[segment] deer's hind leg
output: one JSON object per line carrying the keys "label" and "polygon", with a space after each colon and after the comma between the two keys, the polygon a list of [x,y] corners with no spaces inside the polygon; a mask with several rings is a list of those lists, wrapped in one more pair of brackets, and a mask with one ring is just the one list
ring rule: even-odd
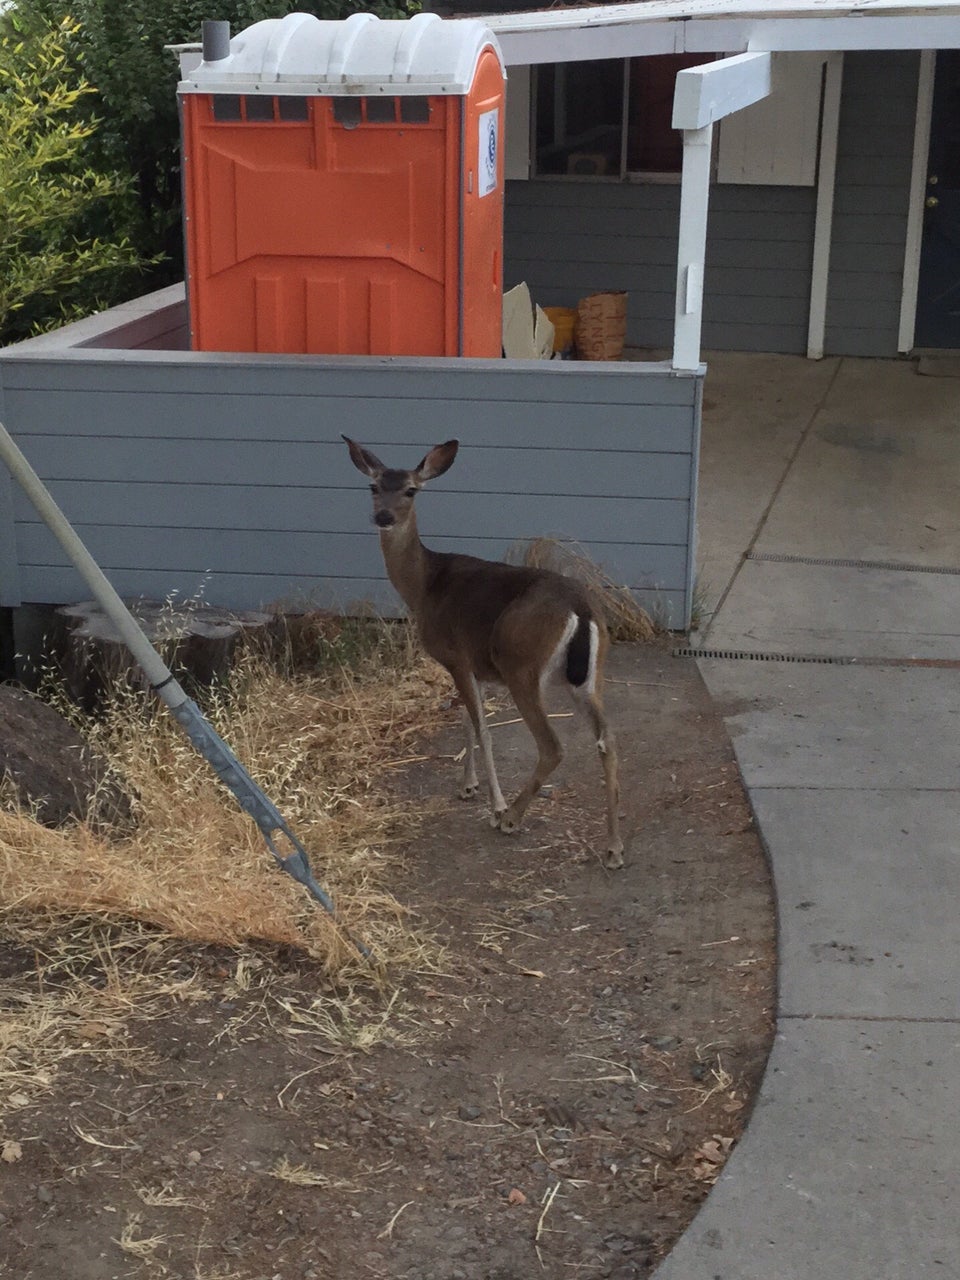
{"label": "deer's hind leg", "polygon": [[558,766],[563,756],[561,744],[549,721],[543,705],[539,676],[535,671],[513,677],[506,683],[520,714],[534,738],[538,749],[538,759],[528,782],[501,816],[498,824],[501,831],[511,833],[518,828],[530,803],[546,780]]}
{"label": "deer's hind leg", "polygon": [[461,708],[465,739],[463,779],[459,793],[459,798],[463,800],[473,799],[479,791],[479,781],[476,766],[476,756],[477,736],[474,730],[473,720],[465,704]]}
{"label": "deer's hind leg", "polygon": [[607,845],[604,864],[609,870],[623,867],[623,841],[620,834],[619,817],[619,760],[614,736],[605,715],[601,701],[595,691],[572,689],[575,703],[581,707],[590,721],[603,771],[606,797],[607,819]]}

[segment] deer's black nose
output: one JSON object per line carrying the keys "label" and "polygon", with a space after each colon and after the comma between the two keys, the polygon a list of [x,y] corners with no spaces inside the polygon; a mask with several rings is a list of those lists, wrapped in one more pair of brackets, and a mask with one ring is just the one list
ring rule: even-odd
{"label": "deer's black nose", "polygon": [[390,512],[381,510],[375,513],[374,517],[374,521],[377,526],[385,528],[390,527],[395,523],[395,516]]}

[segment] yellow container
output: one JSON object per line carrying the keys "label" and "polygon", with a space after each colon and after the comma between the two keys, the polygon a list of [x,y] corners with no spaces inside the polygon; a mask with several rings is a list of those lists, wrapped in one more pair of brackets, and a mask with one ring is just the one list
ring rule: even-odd
{"label": "yellow container", "polygon": [[573,346],[577,309],[571,308],[552,306],[542,308],[553,325],[555,330],[553,348],[555,352],[566,350]]}

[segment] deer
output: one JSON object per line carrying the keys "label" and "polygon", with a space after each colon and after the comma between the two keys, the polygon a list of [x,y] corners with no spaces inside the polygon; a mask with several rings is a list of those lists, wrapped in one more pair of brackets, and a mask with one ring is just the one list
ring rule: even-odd
{"label": "deer", "polygon": [[[593,730],[605,784],[607,839],[603,865],[614,870],[623,866],[623,845],[619,824],[618,754],[603,706],[604,665],[610,641],[605,621],[582,584],[553,570],[496,562],[463,554],[434,551],[420,541],[414,503],[423,485],[447,472],[456,458],[460,442],[454,438],[431,448],[414,470],[391,469],[367,448],[344,436],[354,466],[371,480],[373,515],[389,580],[411,613],[426,652],[448,672],[461,701],[466,744],[460,798],[470,800],[480,792],[474,752],[479,742],[491,805],[490,825],[506,835],[517,831],[531,802],[562,760],[563,750],[544,707],[544,691],[554,683],[566,688]],[[530,778],[510,804],[505,801],[498,779],[479,686],[489,683],[506,686],[539,752]]]}

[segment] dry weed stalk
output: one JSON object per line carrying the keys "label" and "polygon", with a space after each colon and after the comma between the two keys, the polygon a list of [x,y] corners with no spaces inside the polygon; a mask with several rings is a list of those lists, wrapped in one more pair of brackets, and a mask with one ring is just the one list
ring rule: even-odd
{"label": "dry weed stalk", "polygon": [[550,569],[575,579],[585,586],[596,606],[603,615],[614,640],[625,642],[647,642],[655,639],[658,630],[650,616],[636,601],[628,587],[617,584],[577,543],[541,537],[512,547],[508,555],[509,560],[536,568]]}

